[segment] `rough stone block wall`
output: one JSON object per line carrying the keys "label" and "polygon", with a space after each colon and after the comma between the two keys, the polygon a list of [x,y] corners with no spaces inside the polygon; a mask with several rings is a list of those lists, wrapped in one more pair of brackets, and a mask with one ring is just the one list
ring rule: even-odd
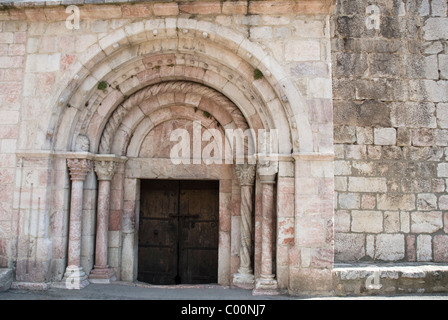
{"label": "rough stone block wall", "polygon": [[336,261],[415,261],[448,262],[448,165],[446,161],[448,156],[448,24],[446,0],[340,0],[332,20],[332,44],[335,151],[335,186],[336,200],[335,229]]}

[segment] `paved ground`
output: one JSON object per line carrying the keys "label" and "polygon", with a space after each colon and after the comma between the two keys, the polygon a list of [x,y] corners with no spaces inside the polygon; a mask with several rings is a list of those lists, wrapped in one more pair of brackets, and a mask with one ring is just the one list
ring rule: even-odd
{"label": "paved ground", "polygon": [[71,290],[51,288],[44,291],[33,291],[17,289],[11,289],[6,292],[0,292],[0,300],[179,300],[188,301],[199,300],[217,300],[222,301],[227,300],[250,301],[261,300],[265,301],[269,300],[273,301],[314,300],[448,300],[448,294],[408,295],[387,297],[389,296],[361,297],[322,297],[318,298],[302,297],[294,297],[285,295],[267,296],[253,296],[251,290],[246,290],[216,286],[182,287],[154,287],[134,285],[117,283],[108,285],[95,284],[91,284],[82,290]]}

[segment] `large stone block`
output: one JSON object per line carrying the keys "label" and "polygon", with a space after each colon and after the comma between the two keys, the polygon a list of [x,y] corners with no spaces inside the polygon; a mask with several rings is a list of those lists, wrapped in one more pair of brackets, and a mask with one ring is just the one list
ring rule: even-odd
{"label": "large stone block", "polygon": [[357,80],[356,84],[356,99],[363,100],[371,100],[388,102],[393,101],[406,101],[408,98],[408,86],[407,81],[402,80],[397,78],[378,78],[374,79]]}
{"label": "large stone block", "polygon": [[396,129],[392,128],[375,128],[374,131],[374,145],[392,146],[396,145],[397,136]]}
{"label": "large stone block", "polygon": [[435,114],[435,105],[432,103],[419,103],[407,102],[405,103],[393,103],[390,108],[391,110],[390,114],[391,116],[391,124],[395,127],[422,128],[436,128],[437,126]]}
{"label": "large stone block", "polygon": [[352,232],[371,233],[379,233],[383,232],[383,215],[381,211],[352,211],[352,225],[351,230]]}
{"label": "large stone block", "polygon": [[345,102],[334,101],[334,121],[335,125],[348,125],[360,127],[373,127],[377,126],[382,127],[390,127],[391,123],[390,116],[390,110],[388,105],[377,100],[369,100],[359,103],[343,101]]}
{"label": "large stone block", "polygon": [[428,80],[410,80],[410,100],[415,101],[440,102],[448,102],[448,81],[442,80],[438,81]]}
{"label": "large stone block", "polygon": [[446,17],[447,15],[447,7],[448,5],[446,0],[432,0],[431,3],[431,15],[435,17]]}
{"label": "large stone block", "polygon": [[340,262],[353,261],[357,261],[361,259],[365,256],[365,234],[345,233],[341,233],[339,232],[335,234],[335,260]]}
{"label": "large stone block", "polygon": [[424,28],[423,26],[424,38],[427,42],[428,41],[448,39],[448,18],[429,18],[426,22]]}
{"label": "large stone block", "polygon": [[351,192],[365,192],[370,193],[379,192],[384,193],[382,192],[387,192],[387,179],[382,177],[378,178],[353,177],[349,177],[349,185],[348,190]]}
{"label": "large stone block", "polygon": [[338,53],[333,56],[333,71],[335,76],[343,76],[347,77],[352,76],[357,76],[361,77],[365,75],[369,66],[368,67],[368,63],[367,54],[343,53]]}
{"label": "large stone block", "polygon": [[13,281],[13,274],[12,269],[0,269],[0,292],[8,291],[11,286]]}
{"label": "large stone block", "polygon": [[439,56],[438,54],[439,64],[439,68],[441,79],[448,80],[448,55],[446,54],[440,54]]}
{"label": "large stone block", "polygon": [[433,233],[438,231],[443,228],[443,221],[442,212],[436,211],[431,212],[415,212],[411,213],[411,233]]}
{"label": "large stone block", "polygon": [[376,236],[375,243],[375,258],[379,260],[388,261],[397,261],[403,259],[405,256],[405,236],[402,234],[381,234]]}
{"label": "large stone block", "polygon": [[433,245],[434,249],[433,251],[434,257],[434,261],[437,262],[448,262],[448,236],[446,235],[435,235],[433,239]]}
{"label": "large stone block", "polygon": [[419,235],[417,236],[416,249],[416,253],[417,261],[422,261],[420,262],[427,261],[431,261],[432,259],[432,237],[429,235]]}
{"label": "large stone block", "polygon": [[340,144],[351,143],[355,143],[356,141],[355,127],[351,126],[336,126],[334,129],[334,142]]}
{"label": "large stone block", "polygon": [[[369,57],[369,68],[370,76],[375,78],[379,77],[396,78],[401,77],[403,73],[402,69],[403,61],[399,55],[387,53],[380,53],[376,54],[371,54]],[[437,60],[435,64],[435,69],[437,69]]]}
{"label": "large stone block", "polygon": [[406,72],[406,76],[411,79],[429,79],[438,80],[439,78],[438,63],[438,59],[437,55],[426,56],[416,55],[410,55],[405,57],[404,61],[404,65]]}
{"label": "large stone block", "polygon": [[411,194],[379,194],[377,200],[377,206],[379,210],[388,210],[392,211],[403,210],[415,210],[416,206],[416,202],[415,195]]}

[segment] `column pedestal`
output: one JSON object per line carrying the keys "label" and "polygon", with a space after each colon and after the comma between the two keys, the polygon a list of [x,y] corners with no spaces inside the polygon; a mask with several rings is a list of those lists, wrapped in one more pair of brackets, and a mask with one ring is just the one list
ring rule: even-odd
{"label": "column pedestal", "polygon": [[68,266],[64,275],[63,282],[66,289],[74,289],[79,290],[84,288],[88,286],[90,283],[87,276],[84,271],[82,267],[74,266]]}
{"label": "column pedestal", "polygon": [[115,271],[113,269],[106,265],[107,266],[97,266],[95,265],[89,276],[89,281],[92,283],[108,284],[112,282],[116,281]]}

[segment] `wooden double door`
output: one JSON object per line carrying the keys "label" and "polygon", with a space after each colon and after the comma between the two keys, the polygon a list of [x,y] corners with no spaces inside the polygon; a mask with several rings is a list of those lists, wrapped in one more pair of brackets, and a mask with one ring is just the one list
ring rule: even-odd
{"label": "wooden double door", "polygon": [[206,284],[217,283],[218,263],[219,221],[219,181],[183,181],[161,180],[141,180],[141,202],[139,226],[138,257],[138,280],[146,283],[163,285],[184,284]]}

